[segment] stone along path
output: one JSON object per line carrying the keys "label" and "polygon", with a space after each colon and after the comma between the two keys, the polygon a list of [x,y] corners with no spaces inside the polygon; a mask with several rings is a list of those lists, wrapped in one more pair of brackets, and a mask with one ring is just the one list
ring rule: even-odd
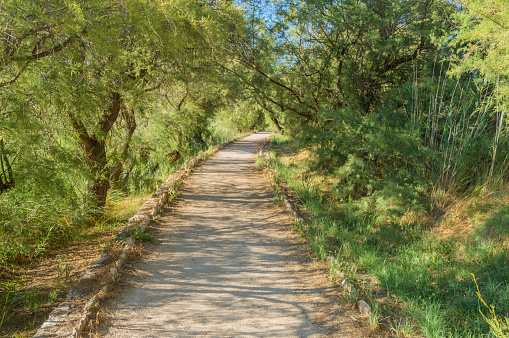
{"label": "stone along path", "polygon": [[348,337],[367,337],[361,325],[367,319],[359,317],[358,313],[342,306],[340,299],[324,272],[315,268],[290,227],[290,220],[283,210],[274,205],[273,193],[268,183],[255,168],[256,151],[269,134],[258,133],[238,141],[219,152],[196,169],[186,181],[179,199],[160,218],[157,234],[158,244],[154,246],[142,261],[135,264],[133,276],[128,277],[127,284],[108,306],[109,317],[98,329],[99,335],[109,337],[184,337],[205,335],[220,337],[242,336],[247,337],[315,337],[327,336]]}

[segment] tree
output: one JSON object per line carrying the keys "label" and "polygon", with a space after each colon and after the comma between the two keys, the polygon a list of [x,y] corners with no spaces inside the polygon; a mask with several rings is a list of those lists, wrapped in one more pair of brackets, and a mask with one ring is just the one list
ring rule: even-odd
{"label": "tree", "polygon": [[[216,46],[222,42],[225,31],[222,26],[229,23],[225,18],[226,13],[233,16],[236,8],[229,2],[209,2],[200,3],[186,0],[170,3],[162,1],[129,0],[121,2],[99,1],[43,1],[29,2],[20,6],[19,2],[8,1],[1,3],[6,13],[2,18],[8,27],[2,32],[4,48],[1,57],[0,77],[5,96],[16,91],[19,95],[18,108],[22,107],[21,98],[29,96],[40,114],[58,112],[66,127],[73,130],[76,141],[82,151],[80,158],[85,165],[88,179],[87,198],[89,205],[101,208],[105,205],[107,193],[110,186],[110,171],[113,166],[113,180],[118,179],[129,150],[130,139],[135,131],[137,110],[155,97],[150,93],[187,76],[172,69],[179,62],[181,67],[194,67],[199,72],[211,66],[213,57],[220,59],[224,51]],[[123,126],[126,130],[119,157],[113,159],[117,163],[110,163],[111,149],[111,132],[119,120],[123,118]],[[31,66],[38,60],[36,68]]]}
{"label": "tree", "polygon": [[268,30],[270,34],[259,33],[254,52],[247,39],[238,47],[242,50],[240,62],[253,73],[250,78],[245,77],[258,93],[260,103],[270,102],[282,110],[301,116],[305,122],[312,121],[323,107],[338,109],[348,106],[359,107],[366,113],[378,102],[382,93],[392,85],[404,82],[412,76],[412,61],[424,58],[430,58],[436,49],[435,40],[443,36],[447,30],[447,23],[444,19],[452,7],[440,1],[414,1],[402,0],[394,2],[361,0],[329,1],[298,0],[277,3],[277,20]]}
{"label": "tree", "polygon": [[[488,180],[492,179],[497,161],[497,151],[501,140],[507,139],[507,135],[506,110],[509,106],[507,98],[509,94],[509,58],[508,54],[509,9],[509,5],[503,2],[490,0],[486,1],[466,0],[459,1],[460,9],[454,16],[457,24],[457,33],[450,45],[458,48],[457,58],[458,62],[453,71],[458,77],[468,72],[478,82],[488,81],[492,88],[487,96],[492,97],[495,114],[492,118],[494,127],[491,164],[488,176]],[[506,161],[502,160],[502,167],[506,167]]]}
{"label": "tree", "polygon": [[497,85],[497,99],[505,108],[506,102],[505,98],[509,91],[509,73],[508,38],[507,34],[509,29],[509,5],[499,1],[485,1],[468,0],[459,2],[461,8],[454,16],[457,26],[456,34],[451,44],[458,49],[457,57],[459,62],[454,71],[458,74],[465,72],[476,72],[484,78]]}
{"label": "tree", "polygon": [[99,2],[83,5],[81,1],[41,0],[28,3],[21,3],[15,0],[5,0],[0,3],[0,18],[2,25],[0,32],[1,47],[0,52],[0,88],[10,85],[17,81],[24,72],[36,61],[54,55],[79,42],[87,33],[87,28],[97,23],[96,20],[90,20],[90,14],[104,10],[104,3]]}

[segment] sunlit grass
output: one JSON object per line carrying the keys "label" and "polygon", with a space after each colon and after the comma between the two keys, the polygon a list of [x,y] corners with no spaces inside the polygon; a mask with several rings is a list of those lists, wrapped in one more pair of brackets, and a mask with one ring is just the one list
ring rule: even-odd
{"label": "sunlit grass", "polygon": [[[126,220],[134,215],[137,210],[149,199],[151,198],[151,194],[142,195],[128,196],[120,193],[116,193],[117,197],[108,199],[108,204],[106,205],[105,214],[108,218],[118,220]],[[111,194],[114,195],[114,193]]]}

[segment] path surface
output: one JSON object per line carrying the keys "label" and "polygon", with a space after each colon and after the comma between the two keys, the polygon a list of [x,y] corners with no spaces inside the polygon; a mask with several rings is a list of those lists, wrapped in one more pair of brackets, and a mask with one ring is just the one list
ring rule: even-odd
{"label": "path surface", "polygon": [[259,133],[240,140],[222,150],[196,169],[186,182],[178,200],[160,219],[157,237],[159,242],[143,260],[135,264],[135,272],[118,297],[114,298],[109,306],[110,318],[98,328],[100,336],[113,337],[182,337],[199,336],[230,337],[234,336],[251,337],[366,337],[359,323],[367,321],[356,312],[342,307],[340,299],[324,273],[315,267],[290,229],[290,220],[283,210],[275,206],[272,190],[254,164],[256,151],[268,134]]}

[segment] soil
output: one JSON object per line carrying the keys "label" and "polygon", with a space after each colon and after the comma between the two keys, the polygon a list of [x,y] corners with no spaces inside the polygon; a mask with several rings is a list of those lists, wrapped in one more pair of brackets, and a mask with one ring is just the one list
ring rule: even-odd
{"label": "soil", "polygon": [[[94,239],[47,252],[45,257],[39,257],[29,260],[17,262],[10,267],[0,266],[0,283],[15,283],[18,290],[21,286],[24,291],[23,295],[32,300],[24,302],[17,307],[10,308],[6,314],[8,318],[0,328],[0,337],[29,337],[33,335],[46,319],[53,309],[64,300],[73,283],[77,281],[89,266],[91,262],[99,257],[105,245],[109,243],[114,233],[118,233],[118,228],[101,233]],[[50,297],[53,292],[55,299]]]}
{"label": "soil", "polygon": [[367,337],[371,335],[364,318],[349,303],[343,303],[341,295],[328,279],[328,272],[310,258],[307,245],[291,227],[291,219],[283,208],[274,204],[274,195],[269,183],[255,165],[256,151],[269,134],[258,133],[229,145],[198,167],[186,181],[176,202],[159,217],[156,227],[157,245],[152,245],[142,259],[131,266],[131,273],[126,274],[118,294],[111,298],[100,313],[101,323],[97,329],[96,335],[103,337],[179,337],[204,335],[226,337],[236,336],[277,337]]}

